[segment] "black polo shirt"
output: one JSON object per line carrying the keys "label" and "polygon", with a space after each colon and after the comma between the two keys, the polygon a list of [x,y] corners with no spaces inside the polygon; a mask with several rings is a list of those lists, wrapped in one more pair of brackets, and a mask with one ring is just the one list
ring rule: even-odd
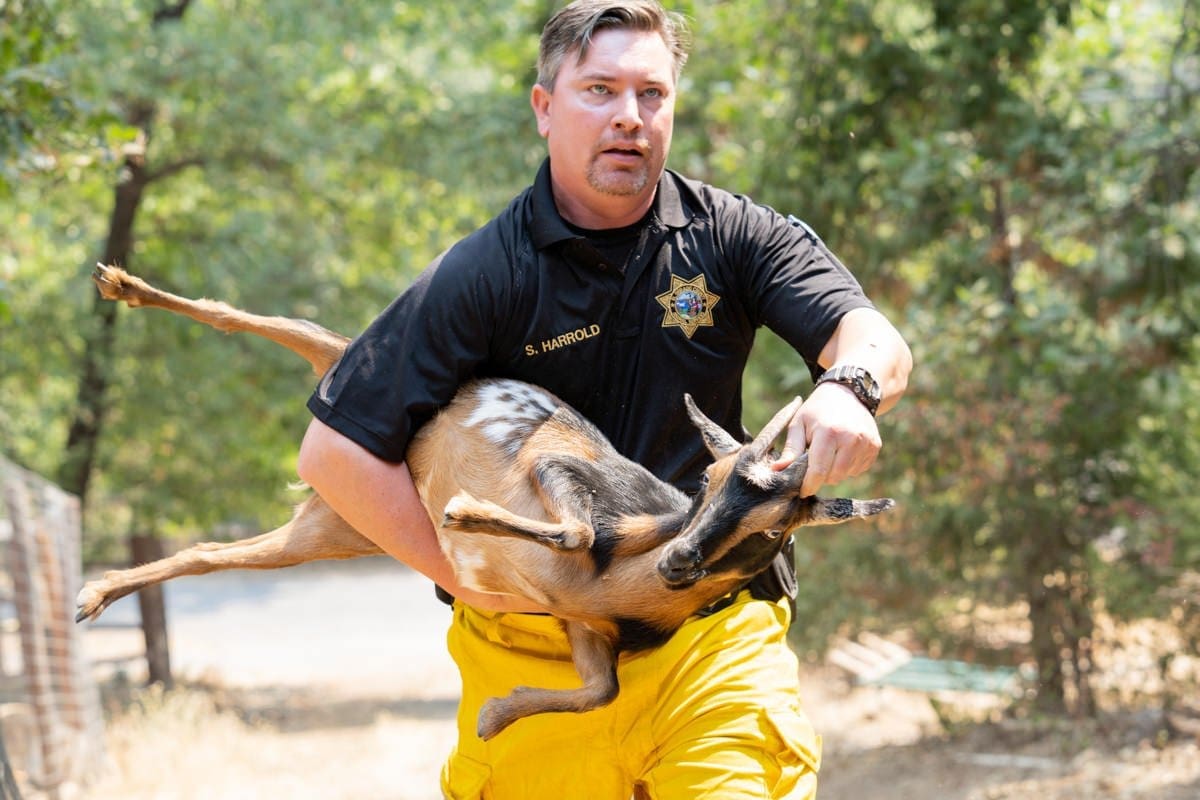
{"label": "black polo shirt", "polygon": [[661,177],[652,214],[624,269],[607,263],[599,251],[566,225],[554,206],[547,160],[532,185],[493,220],[443,253],[357,338],[321,382],[307,404],[316,417],[385,460],[402,461],[413,433],[451,399],[460,385],[473,377],[515,377],[547,388],[595,423],[620,452],[689,493],[710,459],[683,406],[682,395],[689,391],[706,414],[741,439],[741,377],[758,327],[765,325],[789,342],[815,371],[817,357],[845,312],[870,305],[857,282],[808,227],[748,199],[667,172]]}

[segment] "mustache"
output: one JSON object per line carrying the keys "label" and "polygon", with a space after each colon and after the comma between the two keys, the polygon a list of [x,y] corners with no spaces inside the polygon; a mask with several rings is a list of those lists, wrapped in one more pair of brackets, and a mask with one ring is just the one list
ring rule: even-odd
{"label": "mustache", "polygon": [[622,139],[612,139],[601,142],[597,147],[595,152],[598,154],[613,150],[635,151],[644,156],[649,155],[652,151],[652,147],[649,139],[636,138]]}

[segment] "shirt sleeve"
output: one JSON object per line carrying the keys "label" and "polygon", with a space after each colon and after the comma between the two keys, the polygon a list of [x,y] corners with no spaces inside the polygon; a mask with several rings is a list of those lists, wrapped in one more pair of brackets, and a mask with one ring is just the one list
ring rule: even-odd
{"label": "shirt sleeve", "polygon": [[784,216],[769,208],[739,197],[734,199],[725,228],[731,233],[725,249],[740,276],[746,302],[756,324],[766,326],[786,341],[803,357],[814,377],[822,371],[816,362],[843,316],[854,308],[874,307],[855,278],[812,229],[795,217]]}
{"label": "shirt sleeve", "polygon": [[315,417],[380,458],[392,462],[403,462],[409,442],[417,430],[451,400],[461,384],[475,374],[479,365],[487,359],[498,303],[497,273],[488,274],[482,265],[490,263],[462,242],[438,258],[351,343],[340,360],[323,377],[307,404]]}

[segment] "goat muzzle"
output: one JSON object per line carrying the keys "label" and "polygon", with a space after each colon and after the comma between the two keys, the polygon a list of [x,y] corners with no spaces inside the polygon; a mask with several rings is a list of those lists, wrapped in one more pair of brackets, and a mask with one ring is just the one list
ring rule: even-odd
{"label": "goat muzzle", "polygon": [[694,549],[672,548],[665,551],[657,565],[657,571],[664,582],[671,588],[687,588],[708,575],[709,571],[701,566],[702,560],[700,552]]}

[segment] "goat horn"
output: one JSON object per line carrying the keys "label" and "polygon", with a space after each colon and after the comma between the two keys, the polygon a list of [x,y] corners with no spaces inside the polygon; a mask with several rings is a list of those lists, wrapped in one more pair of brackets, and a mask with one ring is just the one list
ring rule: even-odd
{"label": "goat horn", "polygon": [[715,459],[719,459],[739,449],[742,445],[726,431],[710,419],[698,408],[690,394],[684,394],[684,400],[689,416],[700,432],[706,447]]}
{"label": "goat horn", "polygon": [[785,407],[778,412],[773,417],[749,446],[754,458],[759,458],[765,455],[778,435],[787,427],[802,403],[802,398],[797,396]]}

